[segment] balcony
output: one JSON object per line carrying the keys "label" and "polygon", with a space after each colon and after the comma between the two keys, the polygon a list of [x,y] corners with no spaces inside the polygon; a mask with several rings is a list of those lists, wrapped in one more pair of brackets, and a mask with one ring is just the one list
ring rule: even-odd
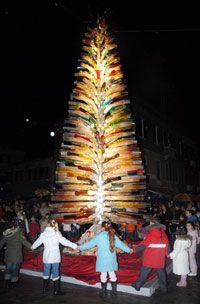
{"label": "balcony", "polygon": [[170,146],[166,146],[165,148],[164,146],[164,156],[165,160],[172,159],[176,159],[176,149],[175,149]]}

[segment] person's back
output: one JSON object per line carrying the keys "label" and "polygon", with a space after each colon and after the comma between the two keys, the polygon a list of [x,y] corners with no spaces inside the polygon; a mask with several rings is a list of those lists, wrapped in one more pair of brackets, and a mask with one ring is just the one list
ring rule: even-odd
{"label": "person's back", "polygon": [[173,273],[181,276],[180,281],[175,285],[178,287],[186,287],[187,285],[187,275],[188,275],[190,271],[189,266],[189,248],[191,245],[191,241],[189,236],[185,234],[184,230],[178,230],[176,234],[176,238],[173,251],[169,254],[169,256],[173,261]]}
{"label": "person's back", "polygon": [[35,216],[33,216],[32,215],[31,220],[29,224],[29,237],[32,242],[34,242],[35,241],[37,237],[40,232],[40,226],[36,220]]}
{"label": "person's back", "polygon": [[22,248],[23,245],[30,249],[31,245],[22,234],[21,230],[18,225],[19,220],[15,219],[12,223],[10,228],[5,230],[1,239],[0,244],[0,250],[5,244],[6,246],[5,255],[4,259],[6,264],[5,281],[8,286],[10,280],[12,284],[16,284],[18,281],[18,276],[20,265],[23,259],[23,255]]}
{"label": "person's back", "polygon": [[5,258],[7,261],[7,262],[11,263],[16,260],[16,252],[20,253],[19,254],[18,259],[19,257],[19,261],[22,261],[22,244],[21,237],[22,239],[21,230],[18,228],[14,228],[16,229],[6,229],[8,230],[4,231],[3,236],[5,237],[6,249],[5,254]]}
{"label": "person's back", "polygon": [[44,231],[40,234],[39,238],[35,241],[31,247],[33,250],[43,244],[44,245],[43,260],[44,265],[43,280],[43,292],[46,292],[48,289],[49,281],[51,270],[52,267],[52,278],[54,282],[54,295],[63,295],[63,293],[60,288],[60,281],[59,264],[61,261],[61,256],[60,252],[59,243],[65,246],[72,247],[70,248],[76,249],[77,245],[64,238],[60,232],[58,227],[58,223],[53,219],[49,219],[47,226]]}
{"label": "person's back", "polygon": [[89,249],[97,246],[97,250],[96,269],[97,272],[101,272],[100,279],[101,277],[102,295],[103,299],[106,295],[107,281],[107,273],[109,276],[112,288],[112,294],[116,296],[117,288],[117,282],[116,284],[117,278],[115,272],[118,268],[117,258],[116,251],[116,247],[128,253],[132,250],[118,238],[115,231],[112,226],[111,222],[102,222],[102,229],[105,230],[99,233],[99,234],[89,241],[79,247],[81,251]]}
{"label": "person's back", "polygon": [[157,219],[153,218],[150,221],[150,225],[148,228],[149,231],[146,236],[144,240],[140,242],[137,246],[133,248],[134,252],[138,252],[143,251],[143,261],[142,266],[139,277],[132,285],[138,292],[144,283],[147,277],[154,267],[156,269],[159,281],[159,284],[164,293],[167,291],[167,286],[165,269],[165,257],[167,256],[168,248],[168,241],[167,236],[164,230],[165,226],[159,223]]}
{"label": "person's back", "polygon": [[59,231],[54,231],[56,230],[52,227],[46,227],[44,231],[40,234],[40,238],[44,247],[43,259],[45,263],[54,263],[59,263],[60,261],[60,256],[59,239],[61,235]]}
{"label": "person's back", "polygon": [[164,230],[164,225],[160,225],[155,224],[157,225],[152,225],[149,232],[146,236],[145,240],[142,241],[142,243],[147,245],[146,250],[145,248],[143,259],[144,257],[143,265],[151,267],[156,268],[164,267],[165,263],[166,250],[167,250],[168,245],[168,241],[167,236]]}
{"label": "person's back", "polygon": [[189,272],[189,260],[188,251],[191,244],[190,238],[186,235],[187,236],[181,237],[183,238],[177,237],[174,244],[174,249],[170,254],[170,258],[173,259],[173,273],[178,274],[176,275],[188,274]]}

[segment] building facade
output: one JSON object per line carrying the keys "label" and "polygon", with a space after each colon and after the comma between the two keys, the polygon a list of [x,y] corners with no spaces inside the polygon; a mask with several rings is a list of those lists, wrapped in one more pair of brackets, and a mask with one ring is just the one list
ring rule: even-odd
{"label": "building facade", "polygon": [[172,196],[175,194],[184,192],[195,193],[199,192],[200,188],[200,177],[199,154],[199,150],[196,144],[179,133],[176,128],[171,126],[170,122],[164,120],[149,109],[145,108],[145,106],[140,106],[135,103],[133,108],[136,124],[136,133],[139,139],[140,145],[143,152],[144,162],[146,170],[147,180],[147,189]]}
{"label": "building facade", "polygon": [[2,148],[0,148],[0,198],[4,199],[5,198],[25,197],[29,197],[33,196],[36,189],[42,188],[46,189],[51,190],[54,185],[55,167],[55,157],[48,157],[39,159],[29,160],[25,160],[25,153],[20,151]]}

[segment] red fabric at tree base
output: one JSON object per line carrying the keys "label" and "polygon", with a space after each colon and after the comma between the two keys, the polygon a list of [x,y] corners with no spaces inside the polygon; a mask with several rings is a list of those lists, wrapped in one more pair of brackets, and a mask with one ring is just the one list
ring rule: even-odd
{"label": "red fabric at tree base", "polygon": [[[95,271],[96,260],[96,256],[72,256],[63,254],[61,265],[61,274],[66,276],[73,277],[77,279],[85,282],[89,284],[95,284],[100,281],[100,274]],[[118,280],[118,283],[130,285],[131,283],[135,282],[139,275],[142,263],[142,256],[141,252],[136,254],[123,254],[118,256],[119,270],[116,272]],[[22,268],[38,271],[43,271],[42,253],[27,252],[24,257],[24,261],[22,264]],[[147,281],[152,280],[156,276],[156,272],[153,270],[148,277]]]}

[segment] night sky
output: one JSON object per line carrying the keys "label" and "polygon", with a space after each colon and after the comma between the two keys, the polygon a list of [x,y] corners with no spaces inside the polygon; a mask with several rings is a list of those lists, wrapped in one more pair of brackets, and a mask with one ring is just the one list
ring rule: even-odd
{"label": "night sky", "polygon": [[[0,146],[9,147],[24,150],[31,157],[37,157],[51,154],[54,139],[49,136],[50,131],[55,129],[55,124],[62,122],[67,113],[67,102],[73,86],[74,76],[81,52],[81,40],[88,24],[96,20],[97,13],[102,14],[106,9],[110,9],[106,20],[116,39],[126,81],[128,85],[129,97],[139,103],[143,102],[149,106],[158,108],[162,105],[167,117],[173,118],[174,123],[187,135],[199,142],[198,134],[199,114],[197,107],[200,101],[199,83],[200,77],[200,29],[199,10],[188,3],[177,7],[171,6],[161,7],[151,2],[148,6],[142,1],[132,1],[133,9],[128,1],[123,1],[117,5],[110,1],[83,1],[79,5],[77,1],[52,1],[44,0],[40,1],[1,1],[0,8],[0,98],[1,102],[0,119]],[[27,117],[30,122],[25,122]]]}

